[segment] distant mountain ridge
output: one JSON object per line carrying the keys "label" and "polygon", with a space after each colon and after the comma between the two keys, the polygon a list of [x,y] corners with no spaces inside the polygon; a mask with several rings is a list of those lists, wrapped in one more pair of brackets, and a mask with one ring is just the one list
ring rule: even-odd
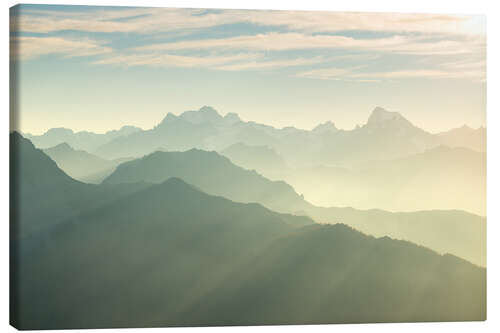
{"label": "distant mountain ridge", "polygon": [[487,139],[485,127],[481,127],[477,129],[473,129],[465,125],[464,126],[445,132],[440,133],[436,134],[440,137],[441,144],[451,147],[463,147],[467,148],[481,152],[486,152],[486,139]]}
{"label": "distant mountain ridge", "polygon": [[148,185],[144,183],[99,186],[91,184],[86,184],[72,178],[59,168],[55,162],[41,150],[36,148],[29,140],[24,138],[17,132],[12,132],[10,136],[10,173],[11,221],[15,220],[16,224],[11,229],[11,239],[23,238],[50,227],[71,216],[90,208],[95,207],[121,196],[131,193]]}
{"label": "distant mountain ridge", "polygon": [[460,147],[451,148],[441,145],[423,152],[395,159],[365,162],[351,167],[332,167],[319,165],[307,168],[283,170],[281,179],[285,180],[312,202],[322,206],[350,206],[362,209],[378,208],[393,211],[408,211],[438,209],[460,209],[484,216],[486,215],[486,153]]}
{"label": "distant mountain ridge", "polygon": [[164,152],[158,151],[142,158],[121,164],[110,176],[103,180],[103,184],[115,184],[141,182],[161,183],[172,177],[178,177],[189,183],[199,187],[208,193],[214,195],[220,195],[232,200],[240,202],[258,202],[269,208],[279,212],[292,212],[291,207],[302,210],[305,203],[302,197],[296,193],[292,187],[282,181],[271,181],[256,173],[236,166],[228,159],[215,152],[210,152],[194,149],[183,152]]}
{"label": "distant mountain ridge", "polygon": [[[108,159],[130,155],[138,157],[151,153],[158,147],[164,147],[168,150],[186,150],[192,148],[221,151],[234,144],[241,143],[251,146],[269,146],[276,150],[290,166],[300,167],[321,164],[329,165],[336,164],[348,164],[374,160],[391,159],[413,154],[447,143],[467,142],[469,137],[479,137],[466,146],[477,151],[484,151],[482,138],[486,135],[479,129],[468,133],[452,134],[432,134],[417,127],[397,112],[390,112],[377,106],[370,115],[366,124],[351,130],[340,130],[331,122],[322,123],[310,131],[291,127],[287,127],[280,129],[250,121],[242,121],[237,114],[231,113],[222,116],[212,107],[205,106],[196,111],[187,111],[177,116],[170,112],[154,129],[134,133],[125,137],[119,137],[98,148],[95,153]],[[301,150],[295,149],[300,145]]]}
{"label": "distant mountain ridge", "polygon": [[[235,165],[228,159],[215,152],[193,149],[183,152],[156,152],[139,159],[124,163],[117,167],[114,173],[104,180],[103,184],[133,183],[142,181],[159,184],[173,177],[178,177],[209,194],[221,196],[237,202],[248,203],[258,203],[268,208],[279,212],[310,216],[319,223],[344,223],[352,226],[363,232],[379,236],[385,235],[422,244],[441,253],[452,253],[482,266],[486,266],[486,219],[476,215],[454,210],[440,210],[424,212],[394,213],[378,210],[357,210],[352,208],[318,207],[311,204],[291,186],[283,181],[272,181],[255,172]],[[450,238],[449,242],[441,241]]]}
{"label": "distant mountain ridge", "polygon": [[[351,130],[338,129],[331,121],[320,124],[311,130],[298,129],[294,127],[277,128],[251,121],[244,121],[235,113],[231,112],[222,117],[213,107],[203,106],[198,110],[186,111],[177,116],[170,111],[158,125],[151,129],[144,130],[131,126],[126,126],[117,131],[110,131],[104,134],[97,134],[89,132],[73,132],[67,129],[51,129],[41,136],[25,135],[39,148],[46,148],[66,142],[76,149],[82,149],[106,159],[114,159],[124,157],[141,157],[152,152],[160,146],[168,150],[187,150],[193,148],[220,151],[234,144],[241,143],[251,146],[270,146],[284,158],[286,163],[293,167],[303,167],[315,165],[346,165],[373,160],[392,159],[418,153],[443,144],[452,147],[463,146],[480,152],[486,149],[486,132],[484,128],[465,130],[461,129],[435,134],[430,133],[415,126],[399,113],[389,111],[377,106],[370,114],[366,123]],[[298,144],[303,149],[297,150]]]}
{"label": "distant mountain ridge", "polygon": [[128,135],[141,130],[140,128],[133,126],[124,126],[118,130],[112,130],[103,134],[99,134],[87,131],[73,132],[73,130],[65,128],[53,128],[41,135],[33,135],[29,133],[24,133],[23,136],[29,139],[37,148],[44,149],[52,147],[63,143],[67,143],[72,147],[76,149],[80,149],[91,152],[100,146],[115,138]]}
{"label": "distant mountain ridge", "polygon": [[250,146],[243,143],[236,143],[219,152],[220,154],[229,158],[234,164],[247,169],[255,170],[268,178],[275,179],[283,179],[283,176],[287,171],[288,166],[284,160],[273,148],[266,146]]}
{"label": "distant mountain ridge", "polygon": [[75,150],[67,143],[65,142],[58,145],[43,150],[46,154],[54,160],[60,168],[73,178],[88,183],[100,183],[101,181],[115,170],[116,166],[123,162],[132,159],[130,158],[125,158],[114,160],[107,160],[82,150]]}

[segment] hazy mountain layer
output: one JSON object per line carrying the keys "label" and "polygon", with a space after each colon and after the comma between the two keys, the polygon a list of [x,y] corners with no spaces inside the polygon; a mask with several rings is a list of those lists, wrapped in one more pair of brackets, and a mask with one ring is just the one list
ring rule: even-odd
{"label": "hazy mountain layer", "polygon": [[226,148],[219,153],[230,159],[232,163],[247,169],[254,170],[264,175],[268,178],[275,179],[282,179],[284,174],[288,168],[284,160],[273,148],[266,146],[250,146],[243,143],[237,143]]}
{"label": "hazy mountain layer", "polygon": [[322,206],[350,206],[362,209],[378,208],[394,211],[408,211],[438,209],[460,209],[486,216],[486,154],[463,148],[450,148],[441,146],[422,153],[394,160],[375,161],[364,163],[348,168],[320,166],[300,169],[287,169],[282,172],[282,178],[290,184],[309,201]]}
{"label": "hazy mountain layer", "polygon": [[126,184],[99,186],[82,183],[71,178],[59,168],[53,160],[40,150],[35,148],[31,142],[15,132],[10,135],[10,173],[11,221],[15,222],[11,229],[11,237],[15,238],[28,236],[36,232],[44,230],[68,217],[113,200],[117,197],[131,193],[150,185],[144,184]]}
{"label": "hazy mountain layer", "polygon": [[48,233],[39,247],[26,253],[19,271],[18,308],[14,323],[18,328],[78,328],[201,325],[235,325],[393,321],[484,320],[486,315],[486,271],[452,256],[440,256],[433,252],[406,242],[368,237],[345,226],[299,227],[313,222],[306,218],[274,213],[257,204],[243,204],[207,195],[178,179],[170,179],[164,183],[153,186],[67,220]]}
{"label": "hazy mountain layer", "polygon": [[123,158],[115,160],[107,160],[94,155],[82,150],[75,150],[66,143],[63,143],[56,146],[49,148],[43,150],[51,159],[55,161],[58,166],[71,177],[80,181],[90,183],[99,183],[106,177],[111,174],[120,163],[130,160],[130,158]]}
{"label": "hazy mountain layer", "polygon": [[405,240],[427,247],[442,254],[450,253],[486,268],[486,219],[482,217],[462,211],[454,210],[439,210],[408,212],[390,212],[376,209],[370,210],[358,210],[351,208],[326,208],[314,207],[307,210],[309,216],[313,217],[319,223],[344,223],[375,237],[389,236],[396,239]]}
{"label": "hazy mountain layer", "polygon": [[104,184],[113,184],[142,182],[160,183],[172,177],[178,177],[192,184],[213,195],[220,195],[232,200],[240,202],[258,202],[271,209],[283,212],[293,212],[293,208],[302,209],[305,203],[302,197],[297,194],[291,186],[281,181],[271,181],[252,171],[241,168],[233,164],[226,158],[214,152],[193,149],[185,152],[164,152],[158,151],[139,159],[121,164],[110,176],[103,181]]}
{"label": "hazy mountain layer", "polygon": [[323,164],[329,165],[336,164],[349,165],[360,162],[374,160],[392,159],[418,153],[442,144],[449,144],[453,146],[467,141],[466,147],[479,151],[485,151],[485,129],[435,134],[431,134],[413,125],[399,113],[387,111],[379,107],[374,109],[366,124],[351,130],[338,130],[332,122],[326,122],[309,131],[290,127],[279,129],[270,126],[242,120],[234,113],[229,113],[223,117],[212,108],[206,106],[197,111],[188,111],[178,116],[169,113],[158,126],[150,130],[140,131],[124,137],[119,137],[97,149],[96,153],[105,158],[115,158],[127,156],[141,157],[154,151],[159,147],[164,147],[169,150],[186,150],[192,148],[220,151],[233,144],[242,143],[251,146],[268,146],[276,150],[291,167],[302,167]]}
{"label": "hazy mountain layer", "polygon": [[219,195],[238,202],[257,202],[273,210],[308,215],[322,223],[346,223],[362,231],[373,235],[382,236],[386,235],[391,237],[408,240],[428,247],[442,253],[452,253],[479,265],[486,266],[486,220],[479,216],[455,210],[406,213],[393,213],[382,211],[366,211],[351,209],[315,207],[306,201],[287,184],[281,181],[271,181],[255,172],[244,169],[233,164],[226,158],[216,153],[197,150],[183,152],[156,152],[143,158],[121,164],[114,173],[102,182],[106,184],[116,184],[142,181],[156,183],[160,183],[172,177],[179,177],[210,194]]}
{"label": "hazy mountain layer", "polygon": [[438,134],[441,144],[451,147],[463,147],[482,152],[486,152],[486,128],[482,127],[475,130],[465,125],[460,128],[453,129],[449,131]]}
{"label": "hazy mountain layer", "polygon": [[[186,111],[186,116],[178,117],[170,113],[164,118],[162,122],[152,129],[138,132],[122,138],[117,138],[98,148],[95,152],[98,155],[107,158],[117,158],[129,156],[141,157],[154,151],[159,147],[171,150],[183,150],[202,147],[204,138],[217,134],[217,130],[214,126],[215,121],[216,122],[225,120],[212,109],[207,107],[200,109],[198,117]],[[228,126],[231,122],[232,121],[228,121]]]}
{"label": "hazy mountain layer", "polygon": [[82,149],[86,151],[91,151],[115,138],[122,136],[126,136],[130,134],[141,130],[140,128],[132,126],[125,126],[118,130],[109,131],[103,134],[98,134],[86,131],[74,132],[70,129],[64,128],[52,128],[42,135],[32,135],[28,133],[24,134],[25,137],[29,139],[38,148],[43,149],[55,146],[63,143],[67,143],[72,147],[76,149]]}
{"label": "hazy mountain layer", "polygon": [[181,325],[215,325],[290,324],[339,323],[464,320],[475,320],[485,318],[486,298],[485,270],[471,265],[460,259],[449,255],[439,256],[433,252],[406,242],[393,240],[387,237],[379,238],[368,237],[344,225],[325,226],[315,225],[302,228],[278,239],[241,270],[236,272],[182,316]]}

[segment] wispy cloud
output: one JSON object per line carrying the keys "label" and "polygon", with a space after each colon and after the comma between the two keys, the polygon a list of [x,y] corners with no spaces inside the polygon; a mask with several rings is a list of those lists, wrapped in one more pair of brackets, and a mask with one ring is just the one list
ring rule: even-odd
{"label": "wispy cloud", "polygon": [[158,43],[137,48],[138,51],[157,51],[188,50],[216,49],[233,50],[285,51],[290,50],[325,49],[336,49],[359,50],[405,54],[426,55],[426,54],[435,55],[460,54],[474,52],[484,46],[485,40],[468,38],[459,40],[429,40],[423,37],[397,35],[385,38],[357,39],[350,37],[335,35],[308,35],[301,33],[282,33],[272,32],[269,33],[245,36],[241,36],[219,39],[209,39],[182,41],[170,43]]}
{"label": "wispy cloud", "polygon": [[[11,17],[11,55],[13,59],[28,60],[49,54],[66,57],[99,56],[90,60],[95,65],[207,68],[226,71],[267,70],[292,67],[297,77],[331,80],[352,80],[366,82],[376,82],[382,80],[416,78],[484,80],[486,43],[484,17],[476,16],[433,14],[354,13],[296,11],[219,10],[160,8],[114,8],[98,7],[83,11],[77,6],[72,10],[52,10],[21,6]],[[265,34],[249,28],[243,33],[222,38],[216,34],[194,34],[207,28],[234,23],[248,23],[265,28]],[[115,44],[80,36],[97,36],[92,33],[102,33],[113,42],[114,33],[128,41],[114,49]],[[394,68],[383,72],[378,65],[395,56],[400,60]],[[35,37],[22,35],[30,32],[47,35]],[[137,39],[151,44],[138,47]],[[165,43],[173,34],[178,41]],[[423,59],[431,59],[427,62],[417,63]]]}
{"label": "wispy cloud", "polygon": [[201,56],[190,56],[161,53],[139,53],[137,54],[129,54],[113,55],[91,62],[95,65],[116,65],[129,67],[136,66],[148,66],[161,67],[206,68],[216,70],[230,71],[253,70],[270,70],[278,68],[303,66],[308,65],[317,64],[326,60],[322,57],[286,59],[267,59],[265,54],[253,53],[241,53],[226,55],[220,55],[216,54]]}
{"label": "wispy cloud", "polygon": [[297,73],[296,76],[299,77],[315,79],[330,80],[341,80],[347,77],[352,74],[355,69],[351,68],[336,68],[324,68],[311,70]]}
{"label": "wispy cloud", "polygon": [[410,78],[416,78],[439,79],[448,79],[467,78],[481,80],[484,76],[483,72],[474,70],[470,71],[453,71],[434,69],[416,69],[414,70],[403,70],[383,72],[367,73],[358,73],[350,76],[352,77],[365,78],[392,79],[403,78],[401,79]]}
{"label": "wispy cloud", "polygon": [[379,72],[361,72],[356,68],[330,68],[316,69],[297,73],[296,76],[305,78],[327,80],[340,80],[347,81],[370,82],[378,82],[389,79],[412,79],[416,78],[425,79],[469,79],[481,82],[485,80],[485,72],[484,68],[473,68],[466,70],[455,70],[451,68],[447,68],[443,66],[443,69],[416,69],[398,70]]}
{"label": "wispy cloud", "polygon": [[268,60],[260,61],[256,60],[248,62],[243,62],[232,64],[225,65],[216,67],[216,69],[222,70],[233,71],[245,70],[264,69],[271,69],[287,67],[293,67],[317,64],[325,61],[322,57],[314,57],[309,59],[303,58],[290,59],[276,60]]}
{"label": "wispy cloud", "polygon": [[242,22],[265,26],[278,26],[305,32],[332,32],[350,30],[389,31],[394,32],[410,32],[468,34],[484,34],[484,24],[476,16],[433,14],[356,13],[348,13],[316,11],[280,11],[258,10],[228,10],[207,12],[202,9],[149,8],[131,8],[126,10],[98,9],[92,12],[35,10],[27,8],[20,17],[17,26],[21,31],[42,32],[50,32],[62,30],[76,30],[94,32],[127,32],[146,33],[168,31],[184,29],[199,29],[218,25],[238,23]]}
{"label": "wispy cloud", "polygon": [[260,55],[247,53],[243,54],[202,56],[189,56],[159,53],[147,53],[145,54],[129,54],[115,55],[94,61],[92,64],[101,65],[141,66],[170,67],[182,67],[186,68],[193,67],[205,67],[212,68],[221,65],[225,65],[240,61],[252,61]]}
{"label": "wispy cloud", "polygon": [[11,59],[16,60],[22,60],[33,59],[43,55],[56,54],[68,57],[90,56],[106,54],[112,52],[111,48],[102,45],[102,43],[94,40],[85,38],[77,40],[59,37],[35,37],[19,36],[10,38],[10,51]]}

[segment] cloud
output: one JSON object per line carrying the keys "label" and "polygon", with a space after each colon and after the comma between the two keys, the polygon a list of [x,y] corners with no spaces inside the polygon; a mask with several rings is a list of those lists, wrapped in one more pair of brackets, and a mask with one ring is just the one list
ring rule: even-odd
{"label": "cloud", "polygon": [[[31,59],[47,54],[58,54],[66,57],[85,56],[101,56],[91,63],[99,65],[209,68],[226,71],[263,70],[292,67],[311,66],[309,70],[298,72],[297,77],[336,80],[353,80],[367,82],[391,79],[422,78],[460,78],[484,80],[486,42],[483,16],[374,13],[355,13],[292,11],[221,10],[157,8],[123,8],[119,9],[95,7],[82,12],[77,6],[74,10],[44,10],[22,6],[11,14],[11,32],[26,32],[49,33],[53,36],[39,37],[11,37],[11,54],[14,59]],[[107,43],[89,38],[75,39],[54,36],[59,31],[74,30],[88,32],[125,32],[127,37],[136,34],[146,35],[151,42],[169,35],[183,36],[196,30],[224,24],[233,24],[243,22],[269,27],[280,27],[281,32],[272,32],[223,38],[190,39],[167,43],[155,43],[140,47],[123,49],[112,49]],[[384,62],[385,57],[392,59],[392,55],[397,55],[400,62],[397,70],[381,72],[377,65]],[[347,30],[362,32],[377,32],[370,38],[361,32],[356,38],[343,35],[326,34]],[[322,56],[312,56],[318,52],[303,53],[297,58],[292,58],[295,50],[306,51],[321,51]],[[329,50],[348,51],[347,55],[327,56]],[[356,64],[370,65],[371,73],[364,67],[362,73]],[[311,65],[318,65],[329,68],[318,69]],[[428,63],[418,63],[429,58]]]}
{"label": "cloud", "polygon": [[139,51],[197,50],[208,49],[274,51],[302,50],[307,49],[336,49],[359,50],[378,52],[388,52],[402,54],[427,55],[443,55],[476,52],[484,47],[485,40],[479,39],[443,40],[429,40],[422,37],[396,35],[384,38],[358,39],[350,37],[335,35],[308,35],[301,33],[283,33],[271,32],[271,33],[216,39],[191,40],[168,43],[159,43],[136,48]]}
{"label": "cloud", "polygon": [[193,68],[208,68],[216,70],[229,71],[273,69],[280,68],[302,66],[316,64],[323,62],[324,58],[320,57],[287,59],[280,59],[268,60],[264,54],[250,53],[242,53],[226,55],[190,56],[161,53],[141,53],[137,54],[128,54],[114,55],[94,61],[92,64],[97,65],[116,65],[129,67],[136,66],[170,67]]}
{"label": "cloud", "polygon": [[240,61],[245,61],[252,60],[260,56],[259,55],[253,54],[245,54],[205,56],[189,56],[159,53],[146,53],[142,54],[128,54],[116,55],[97,60],[91,63],[97,65],[110,65],[133,66],[144,66],[167,67],[181,67],[185,68],[194,67],[214,67],[220,65],[224,65]]}
{"label": "cloud", "polygon": [[483,78],[484,73],[475,70],[469,71],[451,71],[436,69],[416,69],[414,70],[402,70],[385,72],[365,73],[359,73],[350,76],[353,77],[366,78],[389,79],[397,79],[416,78],[439,79],[465,79],[465,78],[481,80]]}
{"label": "cloud", "polygon": [[232,64],[225,65],[216,67],[216,69],[222,70],[233,71],[245,70],[266,69],[270,69],[288,67],[292,67],[310,65],[320,63],[325,60],[321,57],[315,57],[307,59],[306,58],[288,59],[278,60],[258,61],[244,62]]}
{"label": "cloud", "polygon": [[324,68],[311,70],[297,73],[295,76],[299,77],[316,79],[329,80],[341,80],[344,78],[349,76],[353,72],[354,68],[336,68]]}
{"label": "cloud", "polygon": [[48,32],[64,30],[76,30],[94,32],[129,32],[142,33],[161,32],[184,29],[197,29],[226,24],[243,23],[250,23],[263,26],[277,26],[303,32],[333,32],[349,30],[380,31],[402,33],[408,32],[466,34],[485,35],[485,24],[483,16],[450,15],[441,14],[363,13],[312,11],[235,10],[207,11],[200,9],[155,8],[103,9],[99,8],[89,12],[23,9],[21,6],[21,16],[15,26],[13,31]]}
{"label": "cloud", "polygon": [[330,68],[316,69],[297,73],[296,76],[305,78],[327,80],[340,80],[347,81],[370,82],[378,82],[390,79],[413,79],[417,78],[424,79],[467,79],[478,82],[484,82],[486,78],[484,68],[473,68],[466,70],[456,70],[444,67],[441,69],[407,69],[379,72],[359,72],[357,68]]}
{"label": "cloud", "polygon": [[103,46],[102,43],[91,39],[84,39],[76,40],[59,37],[35,37],[19,36],[10,38],[10,55],[13,60],[24,60],[33,59],[43,55],[52,54],[57,54],[68,57],[92,56],[110,53],[113,52],[111,48]]}

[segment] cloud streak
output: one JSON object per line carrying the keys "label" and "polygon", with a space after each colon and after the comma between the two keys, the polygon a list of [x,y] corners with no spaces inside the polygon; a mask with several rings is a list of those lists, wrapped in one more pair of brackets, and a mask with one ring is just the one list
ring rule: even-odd
{"label": "cloud streak", "polygon": [[97,55],[108,54],[112,52],[111,48],[102,45],[102,43],[91,39],[82,39],[76,40],[59,37],[35,37],[19,36],[10,38],[10,55],[12,60],[28,60],[37,58],[44,55],[55,54],[61,55],[67,57],[74,57],[93,56]]}
{"label": "cloud streak", "polygon": [[260,56],[255,54],[240,54],[219,56],[221,55],[198,57],[200,56],[188,56],[160,53],[148,53],[144,54],[129,54],[117,55],[94,61],[92,64],[97,65],[117,65],[129,67],[136,66],[172,67],[192,68],[197,67],[204,67],[213,68],[219,65],[225,65],[240,61],[246,61],[253,60]]}
{"label": "cloud streak", "polygon": [[305,11],[240,10],[207,11],[202,9],[153,8],[135,8],[115,10],[99,8],[92,12],[35,10],[31,9],[26,9],[14,28],[20,31],[39,32],[50,32],[64,30],[75,30],[93,32],[129,32],[142,33],[163,32],[184,29],[201,29],[219,25],[239,23],[247,23],[264,26],[277,26],[309,33],[314,32],[335,32],[349,30],[389,31],[399,33],[406,32],[468,34],[481,35],[485,34],[483,23],[475,16],[434,14],[354,13],[345,12]]}
{"label": "cloud streak", "polygon": [[[291,68],[288,74],[297,77],[327,80],[350,80],[366,82],[412,78],[485,80],[485,56],[486,44],[484,17],[478,16],[431,14],[352,13],[299,11],[219,10],[160,8],[120,8],[95,7],[84,11],[78,6],[72,10],[52,10],[21,6],[11,13],[11,58],[17,60],[33,60],[45,55],[56,55],[64,57],[79,57],[92,56],[91,63],[95,65],[203,68],[225,71],[262,71]],[[207,28],[236,23],[247,23],[280,31],[258,33],[250,28],[241,34],[222,38],[216,34],[194,35]],[[127,40],[126,47],[113,48],[114,33],[125,33],[118,36]],[[105,33],[109,41],[101,41],[84,36],[85,32],[94,37],[96,33]],[[379,66],[387,67],[395,57],[399,60],[391,69],[384,71]],[[173,37],[178,40],[170,42],[151,42]],[[23,35],[31,32],[46,35],[36,37]],[[148,40],[150,44],[138,47],[138,40],[142,42]]]}
{"label": "cloud streak", "polygon": [[216,67],[216,69],[230,71],[250,70],[263,69],[273,69],[287,67],[293,67],[317,64],[325,61],[322,57],[308,58],[310,59],[302,58],[291,59],[275,60],[256,61],[238,63],[225,65]]}
{"label": "cloud streak", "polygon": [[414,37],[397,35],[385,38],[357,39],[350,37],[335,35],[308,35],[301,33],[283,33],[271,32],[271,33],[243,36],[239,36],[221,39],[206,39],[154,44],[136,48],[139,51],[158,51],[214,49],[233,50],[285,51],[292,50],[321,49],[336,49],[359,50],[405,54],[426,55],[439,55],[458,54],[475,52],[484,46],[485,41],[481,39],[446,40],[430,41],[422,37]]}
{"label": "cloud streak", "polygon": [[295,76],[304,78],[326,80],[336,80],[366,82],[380,82],[385,80],[402,79],[468,79],[479,82],[484,82],[486,78],[485,68],[480,66],[473,67],[471,64],[469,68],[456,68],[444,66],[437,68],[410,69],[386,71],[382,72],[359,72],[360,67],[356,68],[324,68],[311,70],[297,73]]}

